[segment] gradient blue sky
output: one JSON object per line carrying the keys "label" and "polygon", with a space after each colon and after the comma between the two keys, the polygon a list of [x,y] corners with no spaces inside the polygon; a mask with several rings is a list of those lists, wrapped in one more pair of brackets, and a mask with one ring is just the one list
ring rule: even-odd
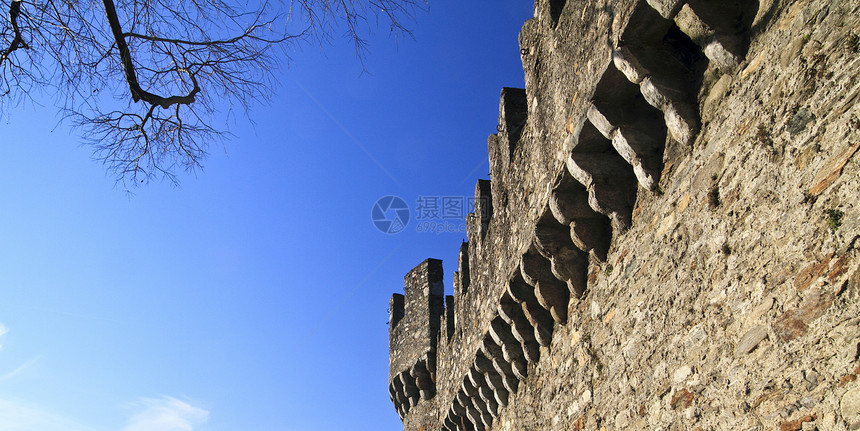
{"label": "gradient blue sky", "polygon": [[[431,1],[429,14],[416,16],[413,39],[396,42],[382,32],[372,39],[364,75],[349,43],[338,39],[333,47],[305,47],[282,73],[272,104],[253,109],[254,128],[241,116],[230,126],[235,138],[213,149],[202,174],[180,176],[181,189],[156,182],[127,195],[79,143],[76,132],[59,121],[54,109],[29,103],[8,114],[0,128],[0,431],[145,431],[398,430],[402,426],[387,396],[387,305],[391,293],[402,290],[402,275],[427,257],[444,259],[448,292],[462,233],[419,233],[414,218],[404,232],[394,235],[381,234],[371,222],[371,206],[383,195],[399,195],[414,209],[419,196],[472,196],[476,179],[488,177],[486,137],[496,129],[500,88],[524,85],[517,38],[521,24],[533,14],[531,2],[521,0]],[[437,220],[459,225],[463,219]]]}

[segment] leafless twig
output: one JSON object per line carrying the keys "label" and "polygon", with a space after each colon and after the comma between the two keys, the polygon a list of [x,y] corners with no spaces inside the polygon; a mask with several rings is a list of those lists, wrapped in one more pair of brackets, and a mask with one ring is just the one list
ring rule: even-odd
{"label": "leafless twig", "polygon": [[199,169],[211,143],[221,141],[228,132],[212,125],[219,108],[240,109],[246,113],[255,102],[266,101],[276,80],[274,73],[280,63],[288,59],[289,49],[300,41],[326,42],[340,25],[345,26],[348,39],[352,40],[361,59],[366,45],[365,36],[373,31],[370,19],[384,19],[397,35],[410,35],[403,21],[412,17],[412,13],[426,5],[425,0],[290,0],[284,13],[264,0],[255,6],[227,0],[102,0],[101,4],[77,0],[10,0],[8,22],[0,23],[0,114],[38,90],[54,95],[65,115],[81,128],[85,141],[93,146],[94,154],[120,182],[129,185],[164,177],[175,182],[178,171]]}

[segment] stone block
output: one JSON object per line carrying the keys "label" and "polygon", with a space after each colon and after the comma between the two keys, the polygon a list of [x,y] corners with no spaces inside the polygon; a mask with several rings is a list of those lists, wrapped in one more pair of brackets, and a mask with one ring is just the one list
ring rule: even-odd
{"label": "stone block", "polygon": [[739,340],[735,349],[735,355],[738,356],[744,355],[752,351],[762,341],[767,337],[767,328],[762,325],[757,325],[746,332]]}
{"label": "stone block", "polygon": [[686,0],[648,0],[648,4],[654,9],[663,17],[668,19],[672,19],[680,10],[686,2]]}

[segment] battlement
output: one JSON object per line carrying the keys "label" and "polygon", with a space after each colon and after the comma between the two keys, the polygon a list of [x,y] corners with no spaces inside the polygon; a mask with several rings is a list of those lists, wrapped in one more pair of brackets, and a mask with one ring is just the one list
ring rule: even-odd
{"label": "battlement", "polygon": [[[602,3],[537,0],[534,19],[525,22],[519,38],[527,88],[504,88],[500,94],[498,131],[487,139],[492,181],[477,181],[475,213],[467,215],[468,242],[461,243],[453,283],[454,296],[443,297],[441,261],[429,259],[406,275],[405,295],[393,295],[390,307],[390,395],[406,430],[575,429],[710,429],[765,428],[800,429],[805,422],[827,421],[822,430],[860,426],[860,383],[852,386],[859,369],[860,260],[855,246],[860,234],[860,178],[843,172],[857,172],[860,135],[858,64],[858,8],[833,0],[821,2],[756,2],[701,0],[608,0]],[[779,397],[766,382],[784,381]],[[827,344],[827,357],[809,352]]]}
{"label": "battlement", "polygon": [[441,322],[445,307],[442,261],[435,259],[427,259],[409,272],[404,278],[404,295],[393,294],[390,301],[389,312],[390,316],[389,323],[389,389],[390,395],[401,417],[421,399],[429,399],[435,395],[435,377],[436,349]]}

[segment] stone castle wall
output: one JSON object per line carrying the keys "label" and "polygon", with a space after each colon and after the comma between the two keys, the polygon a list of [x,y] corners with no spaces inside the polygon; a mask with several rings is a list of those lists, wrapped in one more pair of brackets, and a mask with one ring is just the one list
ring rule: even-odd
{"label": "stone castle wall", "polygon": [[468,242],[461,245],[451,296],[443,297],[441,261],[429,259],[406,276],[405,295],[394,294],[391,300],[389,393],[406,430],[759,430],[860,430],[860,207],[860,77],[860,1],[611,0],[595,1],[536,0],[534,18],[525,23],[519,37],[526,89],[502,89],[498,132],[487,139],[492,181],[478,181],[475,213],[468,216]]}

